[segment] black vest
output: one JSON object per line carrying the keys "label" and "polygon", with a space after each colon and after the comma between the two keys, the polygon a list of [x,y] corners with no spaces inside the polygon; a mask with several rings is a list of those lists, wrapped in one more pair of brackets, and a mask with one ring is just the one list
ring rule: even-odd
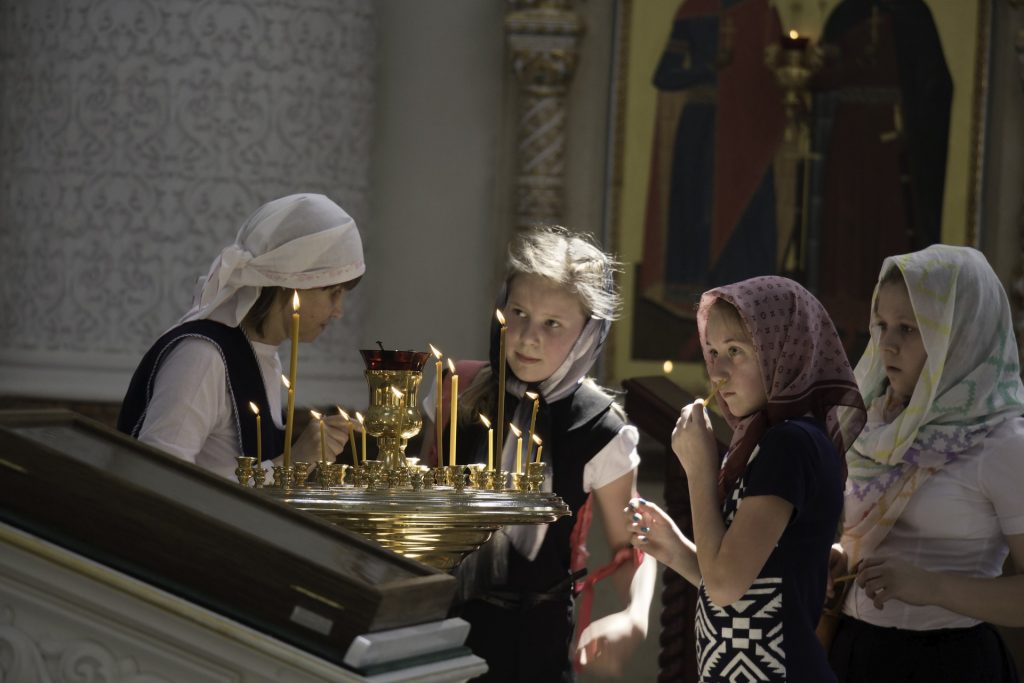
{"label": "black vest", "polygon": [[[577,514],[589,495],[583,490],[583,475],[586,464],[619,433],[625,422],[613,408],[610,396],[584,383],[574,394],[542,408],[538,413],[537,430],[544,440],[543,460],[550,463],[553,471],[553,491],[562,498],[572,512],[572,516],[562,518],[550,525],[537,556],[532,562],[510,547],[506,587],[512,591],[528,593],[541,593],[549,591],[569,576],[570,560],[570,535],[577,519]],[[459,463],[486,462],[486,431],[481,425],[459,426],[459,445],[466,443],[459,451]],[[518,399],[510,395],[506,397],[506,414],[514,414]],[[570,593],[566,587],[566,600]]]}
{"label": "black vest", "polygon": [[137,438],[145,419],[157,372],[169,352],[182,340],[191,338],[202,339],[215,345],[222,357],[226,368],[228,395],[235,421],[241,453],[255,457],[257,452],[256,417],[247,404],[251,401],[260,409],[262,440],[265,459],[269,460],[283,452],[284,431],[277,428],[270,416],[270,408],[260,368],[254,350],[240,327],[232,327],[209,320],[196,320],[179,325],[162,336],[146,353],[135,372],[122,404],[117,423],[117,430]]}

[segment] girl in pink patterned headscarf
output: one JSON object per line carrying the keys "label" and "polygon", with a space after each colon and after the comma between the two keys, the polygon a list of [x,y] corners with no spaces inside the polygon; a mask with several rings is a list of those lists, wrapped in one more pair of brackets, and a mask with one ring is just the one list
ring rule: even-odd
{"label": "girl in pink patterned headscarf", "polygon": [[840,519],[845,471],[843,455],[864,424],[865,410],[849,362],[824,306],[799,284],[781,277],[759,277],[704,293],[697,313],[698,328],[709,375],[716,388],[718,405],[734,432],[721,467],[703,399],[684,407],[673,434],[672,446],[687,474],[694,529],[694,541],[688,540],[658,507],[637,499],[631,519],[635,543],[699,587],[696,627],[700,680],[821,681],[835,680],[815,633],[825,594],[829,553]]}

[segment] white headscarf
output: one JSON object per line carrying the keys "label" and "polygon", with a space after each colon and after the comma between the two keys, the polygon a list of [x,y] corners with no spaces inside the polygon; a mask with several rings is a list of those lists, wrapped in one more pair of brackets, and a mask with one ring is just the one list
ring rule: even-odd
{"label": "white headscarf", "polygon": [[[872,327],[872,340],[854,372],[869,409],[868,423],[846,455],[849,470],[843,543],[851,558],[851,565],[875,550],[895,523],[912,495],[928,477],[952,462],[968,456],[997,425],[1024,412],[1024,393],[1009,303],[1003,286],[983,255],[974,248],[934,245],[920,251],[885,259],[879,278],[880,282],[892,267],[901,270],[928,357],[907,406],[894,419],[886,420],[885,407],[889,393],[877,327]],[[879,294],[877,284],[871,307]]]}
{"label": "white headscarf", "polygon": [[321,194],[294,194],[272,201],[260,207],[243,224],[233,244],[225,247],[213,262],[207,275],[198,281],[192,307],[178,323],[214,317],[220,322],[233,326],[238,326],[257,299],[263,286],[274,286],[292,289],[311,289],[344,283],[361,276],[365,271],[361,240],[355,221],[337,204]]}

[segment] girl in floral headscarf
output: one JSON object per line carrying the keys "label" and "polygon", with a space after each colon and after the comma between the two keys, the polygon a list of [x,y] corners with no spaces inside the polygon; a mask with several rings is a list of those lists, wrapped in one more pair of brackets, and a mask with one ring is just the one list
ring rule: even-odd
{"label": "girl in floral headscarf", "polygon": [[1024,626],[1024,576],[1000,576],[1009,551],[1019,573],[1024,566],[1024,392],[1008,300],[999,280],[981,253],[971,248],[935,245],[921,251],[885,259],[874,295],[870,346],[856,367],[856,376],[869,407],[868,424],[848,454],[849,476],[842,547],[849,562],[838,562],[837,574],[853,566],[857,578],[843,604],[844,615],[831,650],[831,661],[842,681],[1004,681],[1017,679],[999,636],[988,623]]}
{"label": "girl in floral headscarf", "polygon": [[683,536],[668,516],[652,504],[636,499],[628,510],[634,543],[699,587],[696,621],[698,671],[702,681],[746,680],[823,682],[834,679],[815,633],[825,594],[829,552],[840,518],[845,471],[842,455],[864,423],[864,406],[833,323],[819,301],[797,283],[780,277],[759,277],[704,293],[698,311],[698,328],[709,375],[717,390],[718,406],[734,432],[722,467],[702,398],[683,408],[671,444],[687,475],[694,530],[693,542]]}
{"label": "girl in floral headscarf", "polygon": [[[283,451],[279,345],[289,336],[293,291],[300,293],[300,343],[315,340],[331,320],[341,316],[345,294],[359,281],[365,270],[360,235],[352,218],[334,202],[320,194],[297,194],[271,201],[258,209],[243,224],[234,242],[217,255],[206,277],[199,280],[192,308],[148,350],[136,371],[122,405],[117,427],[123,432],[223,476],[232,477],[238,455],[257,455],[256,420],[249,403],[259,408],[265,468]],[[315,462],[320,456],[320,430],[313,424],[294,442],[295,461]],[[325,447],[332,453],[339,453],[347,441],[347,422],[337,415],[324,418]]]}

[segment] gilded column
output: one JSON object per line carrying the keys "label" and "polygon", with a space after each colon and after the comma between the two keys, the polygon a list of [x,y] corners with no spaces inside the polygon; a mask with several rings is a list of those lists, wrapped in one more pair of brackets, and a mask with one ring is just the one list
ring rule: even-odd
{"label": "gilded column", "polygon": [[578,60],[577,45],[583,29],[579,17],[572,9],[572,0],[515,0],[504,21],[511,62],[519,84],[517,148],[518,160],[516,187],[516,223],[521,228],[537,223],[560,223],[563,217],[566,96]]}

